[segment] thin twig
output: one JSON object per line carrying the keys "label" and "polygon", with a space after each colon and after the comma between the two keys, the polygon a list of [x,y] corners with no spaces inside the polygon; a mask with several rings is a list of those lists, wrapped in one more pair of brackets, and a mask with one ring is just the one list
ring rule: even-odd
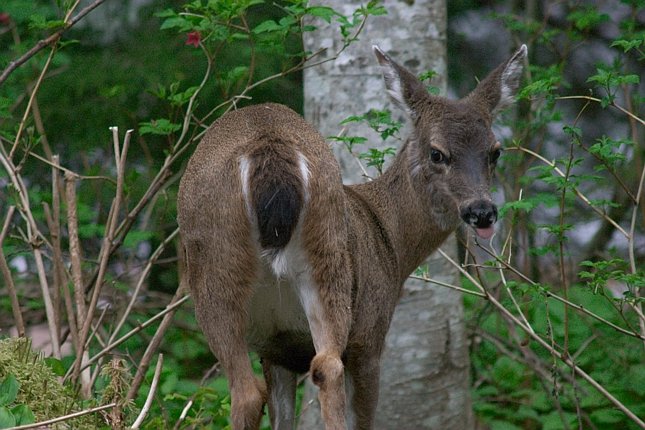
{"label": "thin twig", "polygon": [[583,306],[567,300],[548,290],[528,277],[513,266],[501,259],[484,247],[479,247],[486,252],[497,261],[504,265],[504,267],[518,276],[523,280],[539,290],[547,297],[552,298],[577,310],[597,320],[619,332],[645,341],[645,336],[639,334],[625,329],[611,322],[587,309]]}
{"label": "thin twig", "polygon": [[[628,232],[612,219],[607,216],[604,212],[594,206],[588,198],[576,187],[572,188],[576,195],[601,217],[611,224],[626,237],[628,237]],[[564,178],[565,174],[555,165],[555,163],[548,160],[541,155],[527,148],[518,146],[516,147],[510,147],[506,150],[518,150],[527,153],[540,160],[552,168],[559,175]]]}
{"label": "thin twig", "polygon": [[13,145],[9,154],[9,159],[13,159],[13,155],[18,147],[23,131],[26,125],[28,116],[32,109],[31,108],[34,101],[39,88],[53,59],[56,52],[56,47],[54,46],[49,55],[37,80],[35,85],[31,92],[27,105],[17,131]]}
{"label": "thin twig", "polygon": [[138,298],[141,289],[151,269],[163,252],[168,244],[172,242],[179,232],[179,228],[176,228],[157,248],[149,258],[144,269],[139,276],[139,279],[134,289],[131,293],[131,297],[129,302],[119,321],[113,330],[108,342],[110,344],[118,334],[131,312]]}
{"label": "thin twig", "polygon": [[106,0],[95,0],[95,1],[80,11],[77,15],[64,25],[65,26],[48,37],[39,41],[30,49],[19,58],[10,62],[0,75],[0,86],[8,78],[10,74],[44,48],[58,41],[64,32],[65,32],[79,21],[86,15],[105,1]]}
{"label": "thin twig", "polygon": [[[181,425],[186,418],[189,411],[193,404],[198,392],[194,392],[191,396],[184,407],[178,419],[175,423],[173,430],[179,430],[181,427]],[[214,374],[219,373],[220,369],[220,364],[221,363],[217,362],[204,374],[200,382],[200,387],[204,385]]]}
{"label": "thin twig", "polygon": [[76,317],[77,325],[80,325],[85,319],[86,312],[85,307],[85,297],[83,287],[81,261],[82,261],[80,243],[78,232],[78,223],[76,193],[76,175],[67,171],[65,174],[65,186],[67,209],[67,216],[69,248],[72,278],[76,308]]}
{"label": "thin twig", "polygon": [[147,397],[143,407],[140,413],[131,428],[133,429],[139,429],[151,407],[152,401],[156,392],[157,387],[160,377],[163,364],[163,354],[159,354],[153,378],[151,384],[150,390]]}
{"label": "thin twig", "polygon": [[60,344],[58,336],[58,328],[56,322],[56,318],[50,293],[43,259],[42,252],[39,247],[34,247],[33,252],[37,270],[40,285],[44,303],[51,340],[52,348],[52,353],[54,357],[60,359],[61,357]]}
{"label": "thin twig", "polygon": [[[645,125],[645,120],[642,119],[635,115],[631,112],[613,102],[609,104],[622,112],[631,118],[641,123],[641,125]],[[602,100],[594,97],[588,96],[578,95],[580,96],[565,96],[557,97],[558,100],[579,99],[597,102],[601,104]]]}
{"label": "thin twig", "polygon": [[11,430],[24,430],[31,429],[50,428],[49,425],[68,420],[90,414],[113,408],[117,406],[117,403],[113,402],[108,404],[84,410],[74,413],[44,421],[13,427],[11,427]]}
{"label": "thin twig", "polygon": [[36,264],[39,282],[43,299],[52,345],[52,352],[56,358],[60,358],[60,347],[58,337],[58,330],[45,269],[41,251],[40,248],[44,242],[51,248],[43,234],[39,230],[30,207],[29,196],[27,189],[15,166],[4,150],[4,146],[0,145],[0,162],[5,169],[18,195],[20,204],[19,209],[21,214],[26,221],[27,231],[27,241],[31,246]]}
{"label": "thin twig", "polygon": [[116,186],[116,182],[111,178],[104,176],[80,175],[56,162],[51,161],[43,157],[32,151],[28,151],[28,155],[35,158],[44,163],[54,168],[59,170],[67,175],[70,175],[78,179],[89,180],[104,180],[112,183]]}
{"label": "thin twig", "polygon": [[519,327],[528,334],[531,338],[537,342],[553,356],[568,366],[577,374],[585,380],[626,415],[630,419],[640,427],[645,430],[645,422],[642,420],[621,402],[610,393],[600,384],[583,370],[574,363],[568,355],[564,355],[558,351],[528,327],[507,309],[494,297],[487,293],[486,289],[478,282],[463,268],[445,253],[441,249],[437,249],[444,258],[445,258],[465,276],[487,295],[486,299],[498,310],[508,318],[512,320],[515,325]]}
{"label": "thin twig", "polygon": [[[525,325],[533,331],[532,327],[521,308],[514,295],[511,289],[508,285],[504,271],[502,266],[498,266],[498,272],[500,276],[501,281],[509,297],[510,297],[515,308]],[[477,242],[478,247],[482,247],[482,245]],[[497,257],[500,259],[502,257]],[[495,254],[497,254],[495,250]]]}
{"label": "thin twig", "polygon": [[407,278],[419,280],[426,282],[431,283],[459,291],[468,294],[484,298],[487,296],[480,292],[471,290],[451,284],[447,283],[431,278],[423,276],[411,275]]}
{"label": "thin twig", "polygon": [[9,227],[15,210],[15,206],[10,206],[7,213],[2,229],[0,232],[0,272],[2,272],[11,302],[12,310],[13,315],[19,337],[25,337],[25,326],[16,290],[11,273],[4,254],[2,244],[9,230]]}
{"label": "thin twig", "polygon": [[[645,164],[641,172],[638,190],[633,208],[628,239],[628,248],[630,263],[630,267],[632,274],[637,273],[635,254],[634,249],[635,229],[638,212],[638,208],[641,202],[643,196],[645,181]],[[645,344],[645,318],[643,318],[642,306],[640,301],[632,305],[632,306],[638,315],[639,319],[639,325],[644,344]],[[639,295],[638,291],[636,294]]]}
{"label": "thin twig", "polygon": [[[115,161],[117,172],[117,186],[114,199],[109,213],[102,245],[99,255],[99,269],[90,300],[90,304],[87,308],[87,313],[79,337],[79,342],[84,345],[88,337],[96,307],[99,298],[111,253],[112,241],[115,235],[123,194],[126,158],[131,136],[133,130],[128,130],[125,135],[122,148],[120,150],[118,131],[118,127],[111,127],[113,138],[113,142]],[[74,363],[73,381],[77,380],[79,375],[82,357],[78,355]]]}
{"label": "thin twig", "polygon": [[[156,352],[160,345],[166,332],[170,325],[174,316],[174,310],[165,315],[153,337],[150,341],[143,356],[140,361],[137,371],[131,383],[127,396],[128,399],[134,399],[144,378],[153,356]],[[179,301],[182,297],[186,289],[186,285],[182,282],[177,290],[170,303],[169,306],[171,306]]]}
{"label": "thin twig", "polygon": [[131,337],[149,326],[157,320],[163,317],[167,314],[174,311],[177,308],[186,302],[190,297],[190,295],[186,295],[173,304],[168,306],[162,311],[158,313],[141,324],[137,326],[104,348],[84,364],[81,368],[82,369],[95,363],[100,358],[124,342]]}

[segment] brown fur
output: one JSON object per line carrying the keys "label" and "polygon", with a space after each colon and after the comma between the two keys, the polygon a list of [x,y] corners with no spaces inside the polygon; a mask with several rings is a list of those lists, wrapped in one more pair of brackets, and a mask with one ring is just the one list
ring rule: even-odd
{"label": "brown fur", "polygon": [[[198,322],[228,377],[232,400],[232,421],[234,430],[258,428],[263,403],[269,399],[273,428],[293,428],[293,398],[295,379],[289,375],[309,368],[315,384],[319,386],[322,415],[327,429],[345,429],[345,380],[353,386],[353,397],[349,400],[356,429],[371,429],[377,400],[380,357],[386,333],[405,278],[460,224],[460,215],[478,229],[487,227],[495,213],[488,192],[492,168],[491,153],[497,149],[490,127],[494,115],[517,89],[521,63],[526,53],[524,46],[513,58],[496,69],[469,97],[456,102],[428,95],[415,77],[375,48],[391,97],[408,112],[416,128],[389,168],[381,177],[367,184],[342,186],[339,166],[321,135],[299,116],[284,106],[267,104],[249,107],[224,115],[213,124],[192,157],[179,187],[178,216],[186,257],[188,281],[193,293]],[[262,358],[268,388],[253,375],[247,355],[249,344]],[[430,161],[437,149],[451,162],[447,164]],[[483,206],[490,219],[481,221],[473,214]],[[258,223],[264,217],[271,222]]]}

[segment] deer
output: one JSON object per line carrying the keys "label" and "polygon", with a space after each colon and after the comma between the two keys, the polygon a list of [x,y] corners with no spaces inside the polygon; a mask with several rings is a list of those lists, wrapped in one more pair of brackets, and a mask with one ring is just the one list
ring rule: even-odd
{"label": "deer", "polygon": [[[496,114],[514,102],[527,54],[526,44],[484,78],[465,98],[453,100],[430,94],[420,80],[376,45],[372,48],[381,70],[388,96],[402,109],[414,127],[385,172],[370,182],[344,186],[339,165],[329,145],[316,129],[287,106],[270,103],[247,106],[224,114],[210,126],[188,162],[179,187],[177,209],[186,279],[194,301],[197,322],[227,378],[231,397],[231,421],[233,430],[258,429],[267,403],[272,429],[293,429],[295,425],[295,396],[298,376],[307,372],[317,388],[322,417],[326,430],[371,429],[377,404],[381,355],[387,331],[406,278],[462,224],[481,240],[492,237],[498,214],[490,193],[491,180],[502,149],[491,129]],[[261,358],[263,378],[254,375],[248,352],[253,351]]]}

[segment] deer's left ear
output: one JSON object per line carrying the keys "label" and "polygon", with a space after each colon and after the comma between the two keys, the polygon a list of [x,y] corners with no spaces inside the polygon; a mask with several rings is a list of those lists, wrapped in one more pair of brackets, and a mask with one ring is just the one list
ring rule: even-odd
{"label": "deer's left ear", "polygon": [[407,113],[409,117],[414,119],[417,115],[416,107],[421,100],[429,96],[424,86],[412,73],[394,61],[384,52],[378,46],[373,45],[373,51],[380,65],[388,94],[393,101],[397,105]]}
{"label": "deer's left ear", "polygon": [[482,81],[478,85],[474,91],[468,96],[471,100],[483,104],[493,116],[513,103],[518,89],[522,72],[527,54],[527,49],[526,45],[522,45],[511,58],[499,66],[494,70]]}

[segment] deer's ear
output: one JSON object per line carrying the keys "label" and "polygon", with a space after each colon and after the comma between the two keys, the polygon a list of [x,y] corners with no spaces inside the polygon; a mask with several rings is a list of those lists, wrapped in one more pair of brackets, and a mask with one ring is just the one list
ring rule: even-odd
{"label": "deer's ear", "polygon": [[387,91],[391,99],[412,118],[417,117],[415,106],[421,99],[428,96],[428,94],[423,84],[409,71],[395,62],[384,52],[378,46],[373,45],[373,51],[381,67],[382,72]]}
{"label": "deer's ear", "polygon": [[526,45],[522,45],[511,58],[499,66],[494,70],[482,81],[478,85],[469,97],[482,104],[490,111],[493,116],[513,103],[518,89],[527,53],[527,49]]}

